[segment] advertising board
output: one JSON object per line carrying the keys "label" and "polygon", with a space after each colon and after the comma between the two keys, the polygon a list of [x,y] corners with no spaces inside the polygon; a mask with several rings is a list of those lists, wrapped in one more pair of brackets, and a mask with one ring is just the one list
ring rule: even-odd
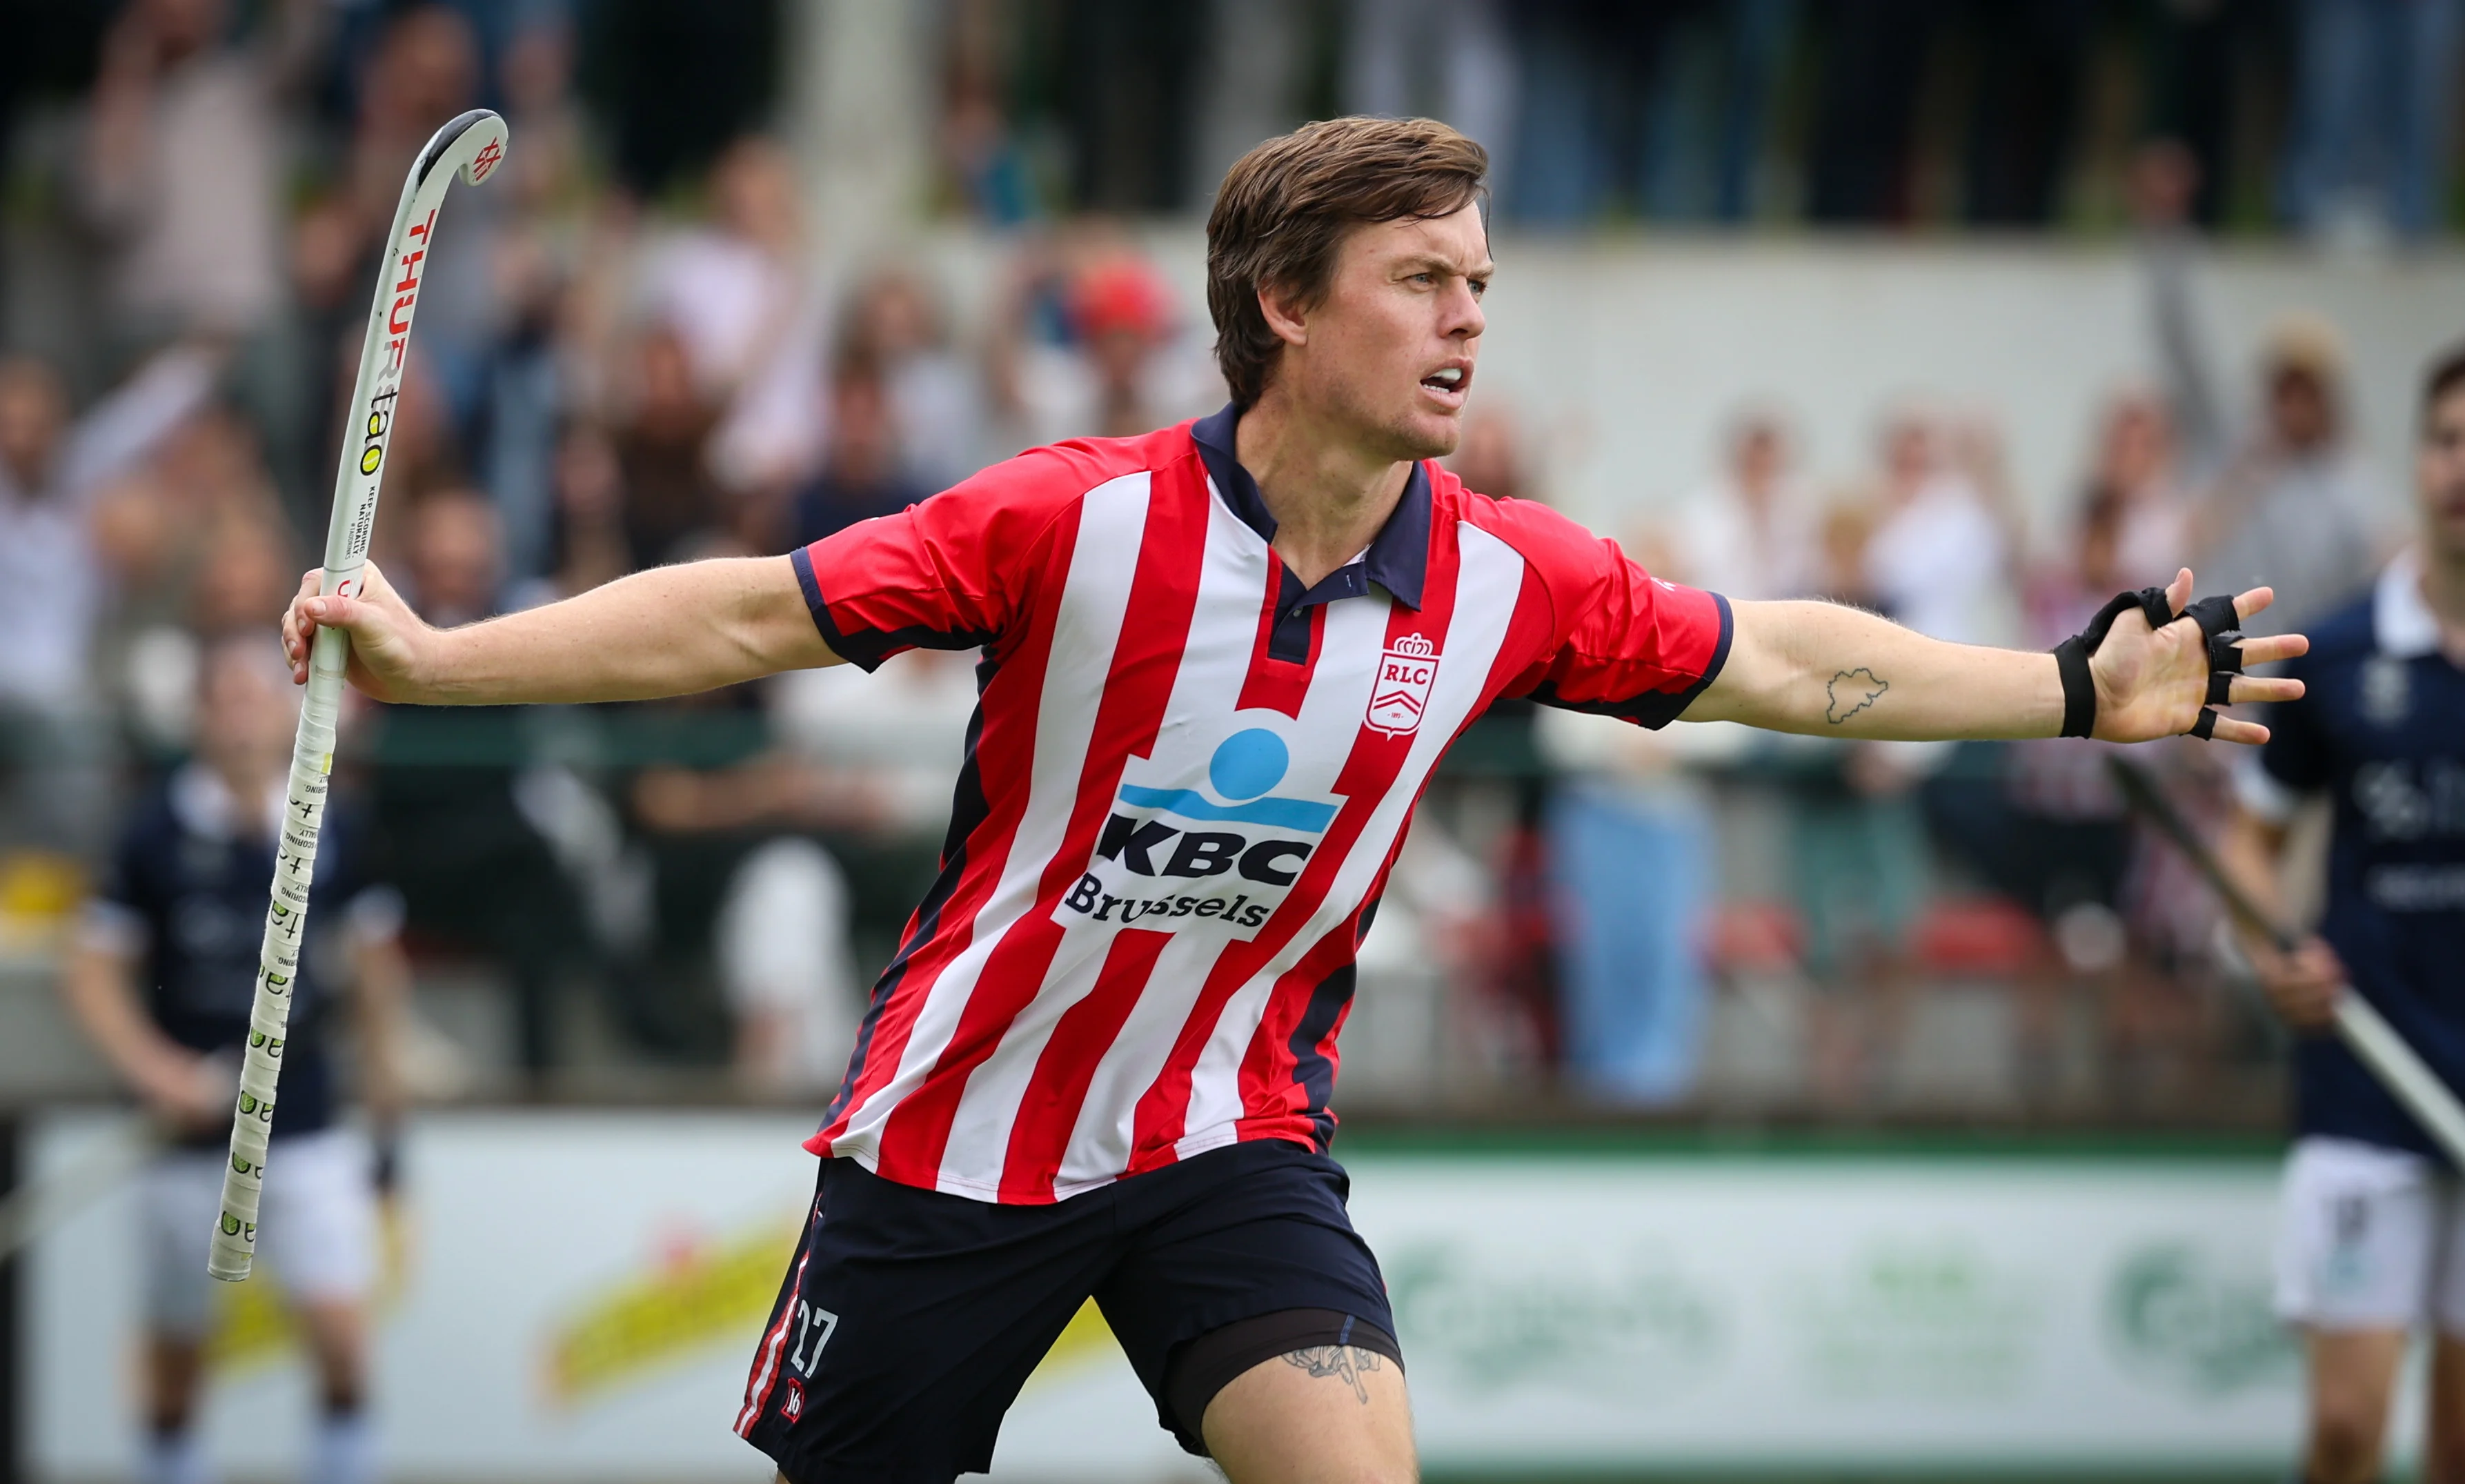
{"label": "advertising board", "polygon": [[[2269,1470],[2288,1459],[2298,1432],[2298,1356],[2267,1309],[2275,1167],[2265,1158],[1798,1156],[1379,1148],[1347,1149],[1356,1222],[1381,1256],[1397,1312],[1427,1466],[1435,1474],[1902,1467],[1934,1472]],[[811,1194],[810,1120],[790,1114],[440,1113],[416,1121],[405,1150],[410,1183],[389,1229],[377,1368],[381,1446],[389,1476],[407,1480],[764,1478],[763,1462],[728,1431],[749,1359]],[[28,1407],[36,1477],[64,1481],[130,1475],[140,1434],[126,1383],[140,1312],[134,1193],[122,1188],[56,1228],[30,1253]],[[1153,1481],[1211,1476],[1173,1447],[1092,1307],[1067,1331],[1010,1414],[996,1478]],[[275,1273],[220,1291],[209,1447],[227,1473],[291,1473],[303,1450],[311,1405]],[[58,1115],[34,1125],[28,1153],[35,1178],[78,1163],[114,1127],[104,1115]]]}

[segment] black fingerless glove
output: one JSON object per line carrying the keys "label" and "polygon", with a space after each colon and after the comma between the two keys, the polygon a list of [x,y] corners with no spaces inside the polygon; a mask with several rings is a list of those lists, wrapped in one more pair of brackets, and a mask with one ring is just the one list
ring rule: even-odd
{"label": "black fingerless glove", "polygon": [[2206,741],[2212,736],[2217,715],[2214,707],[2228,703],[2232,677],[2242,673],[2241,641],[2233,601],[2229,595],[2197,599],[2179,614],[2172,611],[2164,588],[2154,587],[2119,594],[2099,610],[2080,633],[2063,641],[2054,649],[2064,694],[2063,738],[2093,736],[2097,710],[2096,693],[2089,662],[2121,614],[2137,606],[2153,631],[2186,618],[2196,622],[2204,633],[2210,671],[2206,702],[2187,734]]}

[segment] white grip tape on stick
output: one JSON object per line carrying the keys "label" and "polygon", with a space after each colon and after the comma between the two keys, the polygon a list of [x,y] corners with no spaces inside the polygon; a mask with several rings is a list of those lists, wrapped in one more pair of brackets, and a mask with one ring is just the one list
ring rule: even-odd
{"label": "white grip tape on stick", "polygon": [[[284,815],[237,1097],[222,1202],[210,1256],[209,1273],[227,1281],[245,1278],[251,1268],[278,1083],[301,952],[317,851],[329,786],[342,669],[314,663],[286,786]],[[316,658],[348,644],[340,631],[320,631]]]}
{"label": "white grip tape on stick", "polygon": [[[265,1165],[294,988],[298,981],[349,649],[348,635],[335,628],[320,628],[313,642],[306,693],[297,732],[233,1123],[220,1211],[207,1265],[212,1277],[237,1282],[251,1274]],[[450,122],[422,148],[403,187],[369,316],[338,474],[320,590],[327,595],[359,593],[413,316],[438,210],[454,177],[482,182],[503,159],[506,133],[502,119],[476,109]]]}

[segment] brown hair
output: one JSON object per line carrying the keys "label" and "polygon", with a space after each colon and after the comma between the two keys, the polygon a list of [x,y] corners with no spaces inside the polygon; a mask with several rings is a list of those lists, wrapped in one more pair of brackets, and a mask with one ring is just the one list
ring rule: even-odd
{"label": "brown hair", "polygon": [[2423,437],[2428,441],[2433,434],[2435,418],[2441,402],[2465,383],[2465,343],[2451,347],[2432,364],[2425,374],[2420,406],[2420,418]]}
{"label": "brown hair", "polygon": [[1441,122],[1424,119],[1390,120],[1354,117],[1314,122],[1258,144],[1233,165],[1225,177],[1208,222],[1208,300],[1218,337],[1215,355],[1236,408],[1245,410],[1259,400],[1282,343],[1268,325],[1257,300],[1261,289],[1281,289],[1314,306],[1327,292],[1338,251],[1352,228],[1372,223],[1447,216],[1482,196],[1488,157],[1482,146]]}

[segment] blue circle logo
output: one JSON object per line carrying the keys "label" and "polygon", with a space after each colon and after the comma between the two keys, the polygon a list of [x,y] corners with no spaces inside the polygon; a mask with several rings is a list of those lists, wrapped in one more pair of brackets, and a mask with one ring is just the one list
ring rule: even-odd
{"label": "blue circle logo", "polygon": [[1210,759],[1210,780],[1218,794],[1230,801],[1245,801],[1264,794],[1281,780],[1290,764],[1287,746],[1272,730],[1254,728],[1234,734],[1220,744]]}

